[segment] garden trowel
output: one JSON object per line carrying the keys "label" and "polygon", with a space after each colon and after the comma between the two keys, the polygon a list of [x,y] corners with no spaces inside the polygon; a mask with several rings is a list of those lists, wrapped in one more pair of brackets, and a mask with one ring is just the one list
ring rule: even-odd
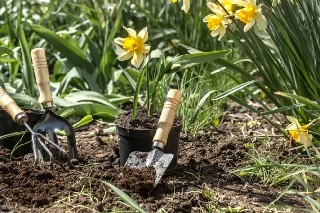
{"label": "garden trowel", "polygon": [[181,100],[181,92],[175,89],[171,89],[168,93],[160,117],[155,135],[153,139],[153,150],[149,152],[143,152],[135,151],[130,154],[125,164],[127,166],[141,169],[147,167],[154,167],[156,174],[155,181],[155,185],[157,185],[163,175],[168,167],[174,156],[173,154],[165,154],[163,151],[167,143],[168,136],[171,129],[173,125],[174,117],[175,119],[176,112]]}

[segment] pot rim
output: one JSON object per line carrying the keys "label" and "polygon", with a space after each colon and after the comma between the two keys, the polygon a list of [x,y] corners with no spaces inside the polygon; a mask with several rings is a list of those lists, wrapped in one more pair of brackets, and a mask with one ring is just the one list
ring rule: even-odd
{"label": "pot rim", "polygon": [[[141,132],[146,131],[154,131],[158,128],[150,129],[140,129],[130,128],[126,128],[117,124],[115,124],[116,127],[121,129],[124,130],[129,131],[127,132],[132,131],[143,131]],[[181,123],[177,125],[172,127],[172,129],[178,129],[182,127],[184,125]]]}

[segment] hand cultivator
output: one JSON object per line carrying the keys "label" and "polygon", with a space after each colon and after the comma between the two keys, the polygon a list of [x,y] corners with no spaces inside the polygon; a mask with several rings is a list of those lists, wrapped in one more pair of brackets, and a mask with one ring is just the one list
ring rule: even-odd
{"label": "hand cultivator", "polygon": [[19,107],[15,102],[5,91],[1,86],[0,88],[0,105],[12,118],[15,122],[21,125],[23,125],[31,132],[32,136],[32,145],[34,157],[34,164],[36,164],[42,161],[43,160],[42,155],[42,150],[44,150],[49,156],[50,162],[52,163],[55,158],[51,151],[47,146],[49,146],[53,149],[64,155],[68,154],[65,150],[60,147],[55,143],[47,139],[45,136],[34,131],[32,129],[28,124],[28,118],[25,112],[19,108]]}
{"label": "hand cultivator", "polygon": [[[58,141],[57,132],[63,130],[64,130],[67,137],[68,149],[69,150],[68,155],[69,160],[76,160],[78,156],[76,144],[75,134],[72,126],[66,119],[55,114],[51,110],[53,105],[53,101],[50,89],[50,84],[49,75],[46,58],[45,51],[43,48],[32,49],[31,53],[36,80],[39,90],[40,94],[39,101],[42,105],[45,110],[44,116],[37,122],[33,128],[34,132],[49,136],[50,141],[52,141],[52,144],[58,145]],[[64,156],[60,156],[61,152],[58,152],[56,157],[63,159]],[[42,155],[37,155],[41,159],[42,161]]]}
{"label": "hand cultivator", "polygon": [[164,154],[163,150],[167,143],[168,136],[173,124],[177,109],[180,103],[181,99],[181,94],[179,90],[171,89],[168,93],[163,109],[160,116],[157,129],[155,135],[153,139],[153,150],[149,152],[141,152],[135,151],[130,154],[126,162],[125,166],[141,169],[145,167],[154,167],[156,174],[155,181],[155,185],[157,185],[173,158],[174,154]]}

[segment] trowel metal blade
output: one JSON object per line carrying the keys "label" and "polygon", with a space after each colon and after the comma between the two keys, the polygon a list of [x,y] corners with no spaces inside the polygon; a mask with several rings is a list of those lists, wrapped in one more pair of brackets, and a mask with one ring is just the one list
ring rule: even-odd
{"label": "trowel metal blade", "polygon": [[173,154],[164,154],[161,150],[157,149],[154,149],[150,152],[141,152],[135,151],[131,153],[130,154],[125,164],[125,166],[141,169],[145,167],[154,167],[156,174],[155,181],[155,185],[157,185],[163,175],[168,167],[173,158]]}
{"label": "trowel metal blade", "polygon": [[164,174],[172,160],[174,155],[172,154],[165,154],[159,150],[155,152],[159,152],[159,156],[162,153],[161,157],[151,165],[155,168],[156,174],[155,180],[155,184],[156,186]]}
{"label": "trowel metal blade", "polygon": [[148,152],[142,152],[134,151],[132,152],[131,152],[126,161],[125,166],[129,166],[129,167],[141,169],[141,168],[146,167],[146,159],[148,156]]}

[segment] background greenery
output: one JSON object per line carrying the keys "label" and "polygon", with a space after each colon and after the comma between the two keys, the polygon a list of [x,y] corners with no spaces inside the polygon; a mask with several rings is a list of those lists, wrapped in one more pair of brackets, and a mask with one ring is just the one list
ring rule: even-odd
{"label": "background greenery", "polygon": [[[38,93],[31,62],[30,50],[37,47],[45,47],[50,73],[51,87],[57,112],[67,117],[75,116],[79,119],[88,115],[111,123],[122,112],[120,105],[132,101],[140,71],[132,67],[126,62],[117,62],[113,38],[126,35],[121,26],[131,27],[138,31],[147,26],[149,30],[149,43],[153,50],[160,49],[163,59],[162,64],[152,64],[148,69],[149,79],[155,79],[156,73],[181,55],[224,50],[233,50],[220,58],[200,63],[175,72],[170,72],[162,78],[156,91],[156,107],[160,108],[169,87],[179,88],[185,97],[179,111],[184,120],[184,129],[194,134],[206,126],[213,127],[217,125],[226,105],[226,97],[254,110],[247,104],[246,99],[253,99],[264,106],[264,112],[255,111],[262,116],[279,112],[297,117],[303,124],[319,117],[320,88],[319,65],[320,26],[319,15],[320,1],[284,0],[276,7],[271,7],[272,0],[257,1],[264,4],[263,11],[268,21],[268,28],[266,34],[253,29],[244,34],[242,24],[235,21],[235,25],[229,28],[226,36],[219,42],[211,36],[202,20],[209,12],[205,1],[192,1],[192,7],[188,14],[181,11],[179,5],[172,5],[171,1],[129,0],[34,0],[27,1],[12,0],[0,0],[0,83],[22,107],[39,109],[40,105],[37,101]],[[319,153],[315,150],[309,154],[315,159],[314,165],[309,167],[299,165],[295,167],[297,173],[284,174],[300,183],[310,194],[302,196],[315,207],[315,189],[300,178],[299,174],[311,174],[319,184]],[[147,79],[143,79],[139,96],[139,104],[145,104],[146,90],[153,83],[147,84]],[[273,103],[276,108],[271,108],[265,104],[266,100]],[[319,129],[316,124],[312,129],[316,137]],[[273,168],[280,169],[284,166],[275,164]],[[299,194],[303,192],[288,191]]]}

